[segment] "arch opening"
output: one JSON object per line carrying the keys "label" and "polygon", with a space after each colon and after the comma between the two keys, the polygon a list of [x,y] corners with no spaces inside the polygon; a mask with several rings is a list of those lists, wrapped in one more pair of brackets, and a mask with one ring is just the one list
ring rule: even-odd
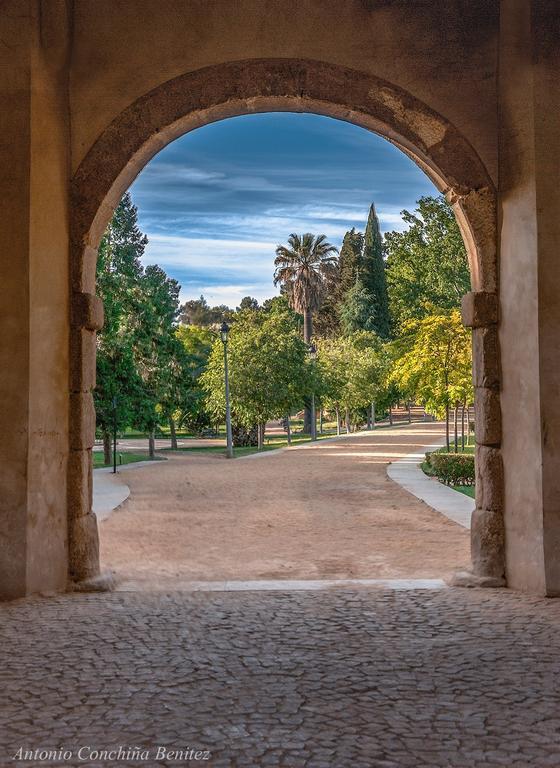
{"label": "arch opening", "polygon": [[[95,424],[91,394],[95,369],[95,330],[99,327],[101,310],[94,296],[97,247],[118,200],[153,156],[174,139],[198,127],[230,117],[261,112],[310,112],[347,121],[384,137],[408,155],[428,176],[453,206],[468,253],[475,302],[482,306],[479,297],[494,297],[497,284],[495,190],[479,158],[469,144],[450,123],[405,92],[385,82],[357,72],[319,62],[275,60],[243,62],[212,67],[187,74],[165,84],[134,102],[104,131],[82,161],[72,180],[72,201],[71,282],[73,294],[71,345],[71,439],[69,463],[69,506],[70,576],[74,581],[95,578],[100,570],[95,518],[91,513],[91,470],[88,465]],[[498,355],[494,313],[473,310],[467,324],[474,326],[476,397],[480,423],[495,423],[499,381],[488,369],[495,365]],[[501,580],[503,571],[503,537],[499,523],[493,521],[491,541],[486,535],[488,524],[486,519],[482,527],[473,526],[473,567],[479,577]],[[498,450],[500,435],[494,432],[489,438],[492,450]],[[477,346],[490,351],[477,357]],[[487,305],[494,305],[496,299],[485,299]]]}

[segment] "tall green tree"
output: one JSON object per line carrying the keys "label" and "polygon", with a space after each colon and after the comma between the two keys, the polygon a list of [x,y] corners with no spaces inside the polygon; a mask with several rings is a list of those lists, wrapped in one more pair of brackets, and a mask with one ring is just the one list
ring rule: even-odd
{"label": "tall green tree", "polygon": [[338,299],[342,300],[345,294],[353,288],[362,271],[362,256],[364,245],[364,234],[352,228],[351,230],[347,231],[344,237],[339,256],[339,280],[337,288]]}
{"label": "tall green tree", "polygon": [[453,211],[444,197],[420,197],[414,214],[404,210],[402,215],[409,228],[403,232],[390,232],[385,235],[385,245],[387,257],[387,279],[391,311],[397,333],[410,320],[418,320],[443,310],[450,310],[459,307],[462,295],[470,290],[470,275],[465,247]]}
{"label": "tall green tree", "polygon": [[143,273],[141,262],[147,240],[138,227],[136,207],[132,203],[130,195],[126,192],[117,207],[99,246],[97,265],[97,293],[103,299],[105,314],[104,326],[97,335],[97,384],[94,393],[97,426],[103,437],[105,463],[111,462],[111,436],[116,416],[116,425],[119,430],[127,426],[133,421],[142,389],[135,358],[135,349],[138,318],[142,300],[141,284]]}
{"label": "tall green tree", "polygon": [[364,238],[362,265],[360,276],[365,291],[371,296],[373,312],[372,329],[383,339],[388,339],[391,333],[391,322],[383,248],[383,242],[379,222],[373,202],[369,212]]}
{"label": "tall green tree", "polygon": [[139,373],[143,382],[143,397],[138,409],[137,424],[148,432],[150,457],[154,455],[154,433],[163,416],[167,421],[174,408],[173,403],[180,385],[181,363],[183,348],[175,333],[177,319],[179,312],[179,293],[180,287],[177,281],[171,278],[157,265],[151,265],[146,268],[140,283],[141,309],[137,316],[135,351]]}

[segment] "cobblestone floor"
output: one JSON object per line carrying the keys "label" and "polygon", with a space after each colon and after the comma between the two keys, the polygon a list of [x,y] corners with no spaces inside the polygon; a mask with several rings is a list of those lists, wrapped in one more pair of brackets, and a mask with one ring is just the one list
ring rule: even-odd
{"label": "cobblestone floor", "polygon": [[179,761],[157,758],[157,748],[209,750],[209,760],[188,759],[181,764],[248,768],[258,766],[354,768],[463,766],[469,768],[560,766],[560,601],[538,600],[503,591],[398,591],[359,589],[348,591],[280,593],[115,593],[108,595],[74,595],[21,601],[1,606],[1,668],[0,765],[11,765],[20,747],[27,750],[64,748],[74,755],[66,760],[30,760],[27,765],[141,765],[132,759],[86,759],[91,750],[139,747],[150,751],[144,765],[179,765]]}

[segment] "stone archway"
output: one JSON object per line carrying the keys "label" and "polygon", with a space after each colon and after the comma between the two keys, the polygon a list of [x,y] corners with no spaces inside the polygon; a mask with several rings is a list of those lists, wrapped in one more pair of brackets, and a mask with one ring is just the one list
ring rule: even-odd
{"label": "stone archway", "polygon": [[94,581],[99,575],[97,524],[91,509],[91,452],[95,430],[95,416],[91,391],[95,384],[95,331],[101,327],[103,314],[100,300],[95,297],[96,249],[119,198],[150,159],[169,142],[190,130],[222,119],[248,113],[271,111],[311,112],[342,119],[382,135],[409,155],[427,174],[453,205],[468,251],[473,291],[463,301],[464,322],[473,328],[473,351],[477,437],[477,506],[472,525],[472,572],[461,577],[457,582],[495,586],[504,584],[503,483],[499,389],[496,193],[489,176],[474,149],[450,122],[403,90],[365,73],[317,61],[277,59],[243,61],[204,68],[170,80],[136,100],[109,125],[86,155],[72,179],[71,230],[70,436],[68,481],[69,576],[72,581]]}

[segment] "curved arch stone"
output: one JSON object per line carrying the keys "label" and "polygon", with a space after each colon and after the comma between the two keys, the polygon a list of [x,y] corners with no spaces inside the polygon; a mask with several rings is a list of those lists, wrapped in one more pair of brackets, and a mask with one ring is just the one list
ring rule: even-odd
{"label": "curved arch stone", "polygon": [[[427,174],[453,205],[468,251],[473,291],[495,294],[497,290],[496,192],[486,169],[471,145],[449,121],[402,89],[366,73],[323,62],[300,59],[271,59],[242,61],[212,66],[184,74],[163,84],[133,102],[104,130],[78,167],[71,182],[71,284],[75,302],[83,301],[83,294],[95,293],[96,249],[119,198],[150,159],[172,140],[200,126],[233,116],[266,111],[312,112],[344,120],[380,134],[410,156]],[[83,419],[71,411],[71,444],[86,446],[71,450],[68,499],[72,580],[92,579],[99,572],[98,551],[91,510],[74,499],[90,498],[89,488],[84,495],[82,485],[92,480],[82,468],[88,463],[76,451],[88,451]],[[73,361],[70,385],[71,397],[89,392],[92,385],[92,346],[90,323],[72,327],[70,346]],[[478,554],[473,560],[477,578],[496,575],[503,570],[503,541],[496,532],[500,528],[493,523],[491,538],[480,527],[473,532]],[[480,355],[474,381],[486,381],[486,356]],[[481,397],[482,414],[491,400],[492,418],[496,421],[496,401]],[[487,482],[500,485],[500,475],[495,473]],[[488,557],[484,552],[484,541],[492,541]],[[501,498],[503,489],[496,487],[492,498]],[[482,338],[484,328],[474,331]],[[494,449],[499,451],[493,431]],[[88,525],[79,519],[88,516]]]}

